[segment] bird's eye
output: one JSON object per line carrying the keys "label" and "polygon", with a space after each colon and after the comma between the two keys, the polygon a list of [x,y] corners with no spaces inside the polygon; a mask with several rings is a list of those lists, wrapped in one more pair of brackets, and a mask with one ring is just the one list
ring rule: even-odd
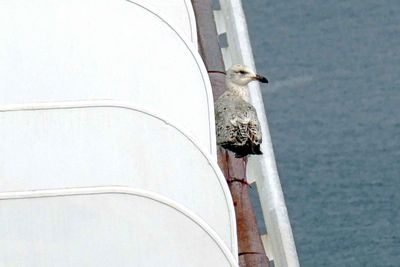
{"label": "bird's eye", "polygon": [[246,74],[246,72],[242,70],[238,72],[241,74]]}

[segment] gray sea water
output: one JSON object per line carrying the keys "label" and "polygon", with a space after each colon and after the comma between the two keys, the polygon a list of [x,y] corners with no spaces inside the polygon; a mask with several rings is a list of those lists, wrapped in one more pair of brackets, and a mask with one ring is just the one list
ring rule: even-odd
{"label": "gray sea water", "polygon": [[400,266],[400,0],[279,0],[243,0],[258,71],[269,78],[270,84],[263,86],[263,94],[279,171],[300,260],[302,267],[343,266],[377,266],[381,267]]}

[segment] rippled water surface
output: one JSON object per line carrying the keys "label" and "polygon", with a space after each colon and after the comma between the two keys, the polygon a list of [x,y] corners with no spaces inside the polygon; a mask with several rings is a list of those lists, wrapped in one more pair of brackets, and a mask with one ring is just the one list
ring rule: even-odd
{"label": "rippled water surface", "polygon": [[262,88],[280,175],[302,267],[343,266],[400,266],[400,0],[374,0],[282,0],[278,1],[262,0],[242,0],[245,9],[258,71],[268,76],[270,83]]}

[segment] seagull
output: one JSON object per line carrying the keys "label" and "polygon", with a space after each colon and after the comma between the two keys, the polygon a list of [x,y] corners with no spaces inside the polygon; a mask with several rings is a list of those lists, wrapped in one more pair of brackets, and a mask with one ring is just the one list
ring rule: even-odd
{"label": "seagull", "polygon": [[262,140],[262,135],[259,122],[255,108],[249,103],[250,99],[248,90],[246,86],[249,82],[257,80],[263,83],[268,83],[267,78],[257,74],[247,66],[236,64],[229,68],[226,74],[226,90],[217,100],[215,104],[216,133],[217,137],[217,144],[228,150],[234,152],[236,158],[241,158],[251,154],[256,155],[262,154],[260,147]]}

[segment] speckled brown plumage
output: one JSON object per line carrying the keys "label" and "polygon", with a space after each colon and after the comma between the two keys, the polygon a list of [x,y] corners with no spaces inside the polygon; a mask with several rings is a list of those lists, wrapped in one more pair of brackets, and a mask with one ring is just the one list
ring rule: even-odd
{"label": "speckled brown plumage", "polygon": [[266,78],[256,74],[247,67],[240,65],[233,65],[227,72],[226,82],[227,90],[217,99],[215,106],[216,132],[217,138],[217,144],[228,150],[234,152],[236,157],[243,157],[252,154],[262,154],[260,147],[262,140],[262,135],[260,126],[255,108],[249,103],[248,92],[246,87],[247,83],[253,80],[259,80],[266,81]]}

